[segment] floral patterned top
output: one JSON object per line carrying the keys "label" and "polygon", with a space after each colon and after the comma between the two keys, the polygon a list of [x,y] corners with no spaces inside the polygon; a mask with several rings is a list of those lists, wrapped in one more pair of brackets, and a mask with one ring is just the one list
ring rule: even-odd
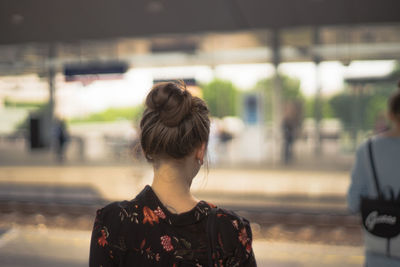
{"label": "floral patterned top", "polygon": [[[97,211],[91,240],[89,266],[94,267],[125,266],[191,266],[204,267],[208,266],[208,240],[206,232],[207,218],[212,208],[216,206],[201,200],[192,210],[179,214],[173,214],[161,203],[150,186],[146,186],[136,198],[130,201],[114,202]],[[214,266],[257,266],[252,248],[252,235],[250,226],[248,221],[232,212],[217,208],[216,213],[216,223],[217,243],[213,253]]]}

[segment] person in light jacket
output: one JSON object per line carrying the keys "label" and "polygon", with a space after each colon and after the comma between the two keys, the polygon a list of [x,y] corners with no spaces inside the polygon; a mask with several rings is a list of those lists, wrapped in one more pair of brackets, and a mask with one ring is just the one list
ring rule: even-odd
{"label": "person in light jacket", "polygon": [[[399,194],[400,188],[400,89],[389,99],[388,106],[388,113],[392,126],[389,130],[372,138],[373,155],[380,186],[385,196],[389,195],[388,188],[391,187],[395,195]],[[369,156],[367,141],[357,149],[356,160],[351,175],[351,184],[348,191],[348,205],[350,210],[355,213],[360,212],[360,202],[362,196],[369,197],[377,197],[377,193],[374,182]],[[367,267],[383,267],[400,266],[400,235],[390,240],[391,251],[394,257],[387,257],[384,252],[386,245],[386,240],[376,238],[364,230],[365,251],[365,262]]]}

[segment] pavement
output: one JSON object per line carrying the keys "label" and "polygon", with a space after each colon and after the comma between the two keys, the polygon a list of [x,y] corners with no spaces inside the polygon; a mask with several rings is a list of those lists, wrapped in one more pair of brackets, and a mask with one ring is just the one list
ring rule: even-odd
{"label": "pavement", "polygon": [[[348,172],[342,171],[327,172],[321,171],[297,170],[284,170],[219,168],[201,171],[194,180],[192,187],[193,192],[198,198],[206,200],[222,206],[250,206],[255,209],[268,207],[273,208],[299,209],[330,210],[340,213],[347,213],[345,195],[350,182]],[[132,199],[146,185],[152,183],[152,170],[149,165],[139,166],[122,165],[124,166],[0,166],[0,199],[9,198],[21,199],[29,197],[44,201],[52,197],[58,199],[72,199],[83,202],[95,199],[104,199],[108,201],[128,199]]]}
{"label": "pavement", "polygon": [[[62,229],[48,229],[42,225],[37,227],[26,227],[22,228],[16,227],[4,231],[0,238],[0,266],[5,267],[79,267],[88,266],[88,261],[90,238],[90,231],[74,231]],[[313,267],[321,266],[334,267],[338,266],[345,267],[362,266],[363,260],[363,251],[361,247],[339,246],[335,246],[319,244],[307,244],[283,242],[278,242],[263,240],[254,240],[253,247],[259,267],[297,267],[308,266]]]}

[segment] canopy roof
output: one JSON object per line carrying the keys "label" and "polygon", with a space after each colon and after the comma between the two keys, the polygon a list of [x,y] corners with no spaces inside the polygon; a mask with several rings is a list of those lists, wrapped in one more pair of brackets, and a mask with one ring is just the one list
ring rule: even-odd
{"label": "canopy roof", "polygon": [[250,0],[114,0],[17,0],[1,0],[0,5],[0,44],[15,44],[31,42],[58,42],[125,37],[142,37],[155,34],[211,32],[216,31],[221,32],[251,29],[280,28],[299,26],[339,25],[377,23],[391,23],[400,22],[400,1],[396,0]]}

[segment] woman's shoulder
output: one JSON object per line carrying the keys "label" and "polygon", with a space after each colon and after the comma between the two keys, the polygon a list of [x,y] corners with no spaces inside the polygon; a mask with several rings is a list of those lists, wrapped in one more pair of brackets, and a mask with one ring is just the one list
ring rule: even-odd
{"label": "woman's shoulder", "polygon": [[209,202],[203,200],[199,202],[205,204],[207,210],[206,214],[210,214],[210,210],[214,209],[216,217],[218,224],[227,224],[231,225],[235,228],[237,228],[236,226],[240,224],[241,225],[249,225],[249,221],[245,218],[237,214],[237,213],[232,210],[227,209],[219,207]]}
{"label": "woman's shoulder", "polygon": [[372,140],[373,143],[380,146],[393,146],[397,147],[400,146],[400,136],[389,134],[391,133],[382,133],[382,134],[375,136]]}
{"label": "woman's shoulder", "polygon": [[138,224],[141,219],[142,215],[141,208],[143,205],[143,198],[139,193],[135,198],[131,200],[116,201],[108,204],[97,210],[96,214],[96,218],[95,222],[115,228],[121,227],[122,224],[129,222],[133,222]]}
{"label": "woman's shoulder", "polygon": [[138,194],[137,194],[135,198],[131,200],[125,200],[112,202],[99,209],[97,212],[97,216],[102,215],[102,217],[112,217],[116,215],[118,215],[121,217],[121,221],[124,221],[124,218],[129,216],[129,214],[133,214],[132,213],[137,215],[140,211],[142,206],[144,206],[146,201],[145,198],[145,192],[144,194],[145,189]]}
{"label": "woman's shoulder", "polygon": [[357,156],[360,156],[367,155],[369,148],[370,144],[371,145],[373,153],[378,152],[382,150],[386,150],[386,148],[396,147],[400,146],[400,138],[398,137],[387,136],[383,134],[381,134],[369,138],[360,144],[357,150]]}
{"label": "woman's shoulder", "polygon": [[225,236],[225,238],[232,238],[232,241],[240,240],[240,236],[245,236],[251,242],[252,237],[252,233],[249,221],[244,217],[239,215],[235,212],[231,210],[221,209],[223,208],[217,208],[216,212],[217,222],[217,227],[222,236]]}
{"label": "woman's shoulder", "polygon": [[125,234],[132,230],[132,226],[135,225],[139,226],[142,219],[142,215],[140,213],[138,208],[139,202],[135,200],[129,201],[125,200],[123,201],[119,201],[113,202],[97,210],[93,230],[95,232],[104,232],[106,237],[109,242],[115,244],[119,242],[120,236]]}
{"label": "woman's shoulder", "polygon": [[365,152],[367,149],[370,142],[374,142],[375,144],[376,140],[375,142],[376,137],[372,137],[370,138],[369,138],[360,143],[357,149],[357,152],[360,153],[365,153]]}
{"label": "woman's shoulder", "polygon": [[239,215],[235,212],[234,211],[221,208],[217,208],[216,211],[216,215],[219,221],[223,223],[231,223],[235,228],[236,224],[249,225],[249,221],[245,218]]}

